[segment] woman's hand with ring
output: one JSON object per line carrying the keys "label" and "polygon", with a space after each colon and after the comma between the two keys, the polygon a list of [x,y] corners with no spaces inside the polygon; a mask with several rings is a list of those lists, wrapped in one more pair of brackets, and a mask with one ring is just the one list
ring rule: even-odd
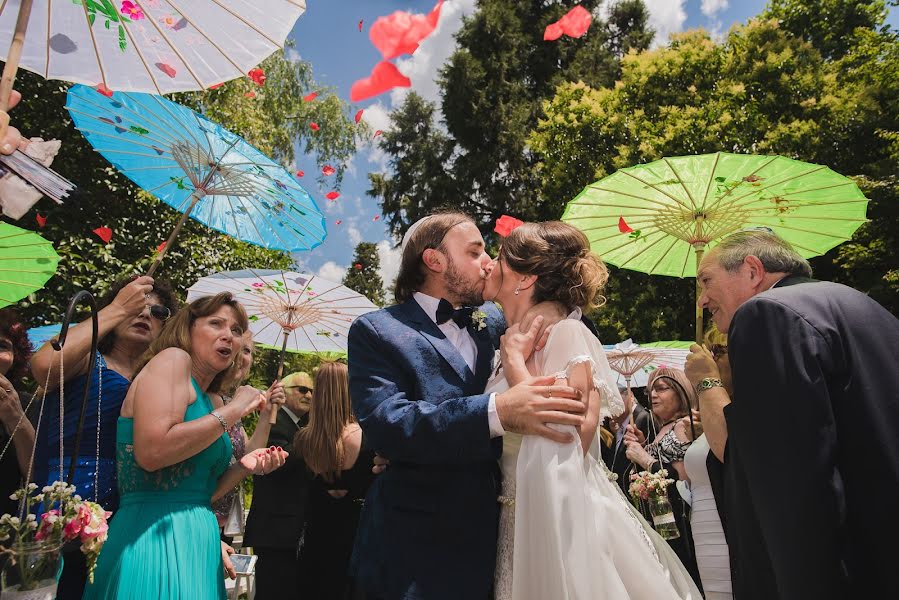
{"label": "woman's hand with ring", "polygon": [[280,447],[271,446],[268,448],[262,448],[246,454],[240,460],[241,466],[250,472],[255,475],[266,475],[283,466],[289,454]]}

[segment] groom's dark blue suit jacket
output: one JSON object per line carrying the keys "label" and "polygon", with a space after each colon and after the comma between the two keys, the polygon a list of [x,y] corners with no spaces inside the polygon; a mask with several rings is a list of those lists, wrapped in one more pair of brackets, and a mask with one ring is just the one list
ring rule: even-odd
{"label": "groom's dark blue suit jacket", "polygon": [[413,298],[405,303],[364,315],[353,322],[348,339],[350,392],[355,413],[363,429],[365,445],[391,460],[390,468],[376,478],[367,495],[358,531],[351,570],[369,593],[386,600],[400,599],[453,600],[487,598],[493,582],[498,514],[498,458],[501,452],[501,438],[491,439],[487,415],[488,395],[483,393],[504,323],[495,305],[483,305],[486,327],[478,330],[476,325],[469,328],[478,348],[475,372],[470,371],[462,356]]}

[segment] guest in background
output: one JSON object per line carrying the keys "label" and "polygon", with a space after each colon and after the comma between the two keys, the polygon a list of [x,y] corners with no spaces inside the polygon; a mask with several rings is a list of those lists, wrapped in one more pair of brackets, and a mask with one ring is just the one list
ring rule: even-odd
{"label": "guest in background", "polygon": [[[67,474],[67,466],[74,455],[77,461],[75,477],[76,493],[87,499],[95,500],[107,510],[115,512],[119,504],[116,464],[116,426],[124,399],[141,358],[159,334],[165,321],[177,310],[176,299],[167,285],[146,276],[118,280],[98,302],[99,343],[97,355],[90,356],[92,329],[90,319],[69,328],[62,356],[65,388],[63,427],[64,465],[59,465],[59,410],[59,364],[60,354],[47,343],[34,354],[31,361],[33,375],[38,384],[47,388],[44,416],[40,425],[34,467],[34,481],[41,488]],[[64,567],[57,594],[59,600],[79,600],[82,596],[87,574],[84,556],[77,548],[64,553]],[[86,375],[90,369],[92,373],[80,449],[73,449]],[[97,426],[99,422],[99,461],[96,455]],[[98,475],[96,490],[94,484],[94,472]]]}
{"label": "guest in background", "polygon": [[[735,233],[721,240],[701,261],[696,278],[702,290],[699,304],[710,311],[718,329],[728,334],[728,356],[733,375],[733,401],[723,409],[727,424],[725,525],[732,558],[734,594],[742,600],[875,598],[895,588],[894,575],[897,553],[892,541],[899,538],[899,522],[881,508],[894,506],[899,493],[899,374],[895,349],[899,346],[899,319],[868,296],[844,285],[812,280],[810,265],[789,244],[771,232],[755,230]],[[719,383],[713,374],[699,374],[702,401]]]}
{"label": "guest in background", "polygon": [[250,473],[267,474],[283,465],[287,454],[280,448],[266,448],[244,455],[239,463],[229,466],[232,453],[228,430],[243,417],[266,404],[266,395],[246,385],[238,390],[232,402],[216,411],[208,394],[220,392],[223,381],[229,379],[248,317],[239,303],[227,292],[194,300],[169,322],[147,352],[146,362],[126,394],[117,428],[117,457],[122,506],[109,528],[109,537],[98,560],[93,584],[86,586],[84,600],[153,598],[157,599],[225,600],[219,532],[210,504]]}
{"label": "guest in background", "polygon": [[[268,401],[261,411],[253,435],[249,439],[241,421],[236,422],[228,431],[233,451],[233,462],[239,461],[245,454],[267,446],[271,426],[270,419],[271,411],[275,405],[282,406],[285,400],[284,390],[279,382],[274,382],[268,391]],[[252,331],[244,331],[241,340],[241,347],[236,359],[237,365],[233,378],[223,384],[223,394],[210,394],[214,407],[218,409],[229,403],[233,398],[235,392],[248,378],[252,367],[255,350]],[[230,544],[230,538],[243,532],[243,502],[240,484],[213,503],[213,510],[226,542]]]}
{"label": "guest in background", "polygon": [[[244,547],[251,546],[258,557],[255,570],[257,600],[282,599],[286,590],[295,590],[298,584],[298,546],[303,531],[309,484],[312,478],[299,454],[293,452],[284,467],[270,476],[254,478],[254,490],[243,541]],[[284,390],[285,401],[269,434],[269,444],[289,449],[297,432],[308,423],[308,413],[314,386],[309,374],[297,371],[283,378],[281,384]]]}
{"label": "guest in background", "polygon": [[316,373],[315,388],[308,424],[295,437],[295,452],[302,457],[315,478],[310,489],[306,518],[307,522],[300,555],[302,590],[310,598],[325,598],[337,600],[351,600],[364,597],[361,590],[356,590],[347,572],[363,502],[373,476],[370,467],[375,452],[364,449],[362,431],[353,414],[348,388],[347,365],[331,361],[321,365]]}
{"label": "guest in background", "polygon": [[[683,461],[686,452],[693,440],[694,433],[698,434],[688,415],[696,403],[696,393],[682,370],[664,367],[652,371],[647,386],[654,419],[655,439],[644,447],[644,439],[639,431],[631,426],[625,435],[626,455],[639,469],[655,473],[662,469],[667,470],[669,478],[677,481],[686,477]],[[677,490],[676,485],[672,483],[667,490],[680,537],[668,541],[697,584],[700,580],[689,528],[689,510]]]}
{"label": "guest in background", "polygon": [[[24,408],[30,397],[25,391],[19,392],[22,378],[27,372],[32,351],[26,328],[13,308],[0,309],[0,424],[0,450],[7,448],[0,462],[0,514],[8,513],[16,516],[18,509],[18,502],[10,498],[11,494],[22,485],[27,475],[31,454],[34,446],[35,432],[30,420],[25,417]],[[5,560],[0,557],[0,565]]]}
{"label": "guest in background", "polygon": [[[721,517],[719,513],[717,500],[722,498],[720,483],[722,475],[720,462],[711,451],[707,433],[703,432],[687,449],[684,459],[684,465],[687,477],[680,491],[691,505],[690,522],[697,564],[706,600],[729,600],[733,598],[729,552]],[[690,371],[695,371],[696,360],[712,361],[723,387],[717,389],[720,394],[729,395],[731,391],[730,369],[728,362],[726,337],[713,326],[707,333],[701,359],[694,358],[688,361],[685,372],[694,388],[700,383]],[[708,414],[707,410],[701,413],[703,418]]]}
{"label": "guest in background", "polygon": [[611,446],[607,449],[603,446],[603,457],[608,467],[617,477],[617,483],[627,495],[630,481],[628,476],[635,471],[633,463],[626,456],[625,436],[630,426],[641,432],[643,439],[653,441],[650,413],[640,405],[633,392],[625,385],[619,385],[618,389],[624,403],[624,411],[611,422],[614,437]]}

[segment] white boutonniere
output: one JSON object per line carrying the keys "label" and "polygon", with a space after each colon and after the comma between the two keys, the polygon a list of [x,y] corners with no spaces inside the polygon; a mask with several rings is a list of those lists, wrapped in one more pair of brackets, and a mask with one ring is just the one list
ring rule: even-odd
{"label": "white boutonniere", "polygon": [[476,327],[476,330],[480,331],[487,327],[486,318],[487,320],[487,314],[479,309],[473,312],[471,316],[472,320],[472,324]]}

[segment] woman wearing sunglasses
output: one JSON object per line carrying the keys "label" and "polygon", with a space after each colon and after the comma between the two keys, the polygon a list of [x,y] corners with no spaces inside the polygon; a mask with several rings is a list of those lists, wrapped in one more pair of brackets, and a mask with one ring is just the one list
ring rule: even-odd
{"label": "woman wearing sunglasses", "polygon": [[[60,356],[47,342],[30,360],[35,381],[48,389],[43,417],[38,436],[33,480],[40,486],[46,485],[67,475],[71,457],[76,456],[75,483],[79,496],[99,502],[106,510],[116,511],[119,503],[116,476],[116,423],[129,385],[141,358],[159,334],[165,321],[176,309],[176,300],[169,287],[146,276],[117,280],[99,302],[99,342],[97,355],[90,356],[92,330],[90,319],[69,328],[63,355],[64,409],[62,429],[65,462],[60,466],[58,453],[60,430],[59,400]],[[76,549],[64,554],[65,564],[59,585],[57,599],[62,600],[81,598],[87,574],[83,553]],[[91,380],[80,448],[73,449],[87,370],[94,371]],[[99,426],[99,449],[96,443]]]}

